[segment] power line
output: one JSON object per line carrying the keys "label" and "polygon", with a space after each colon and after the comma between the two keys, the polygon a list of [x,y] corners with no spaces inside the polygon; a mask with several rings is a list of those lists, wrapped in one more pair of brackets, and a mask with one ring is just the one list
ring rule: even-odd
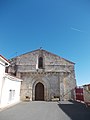
{"label": "power line", "polygon": [[16,57],[18,52],[13,53],[12,56],[11,54],[9,58],[11,58]]}

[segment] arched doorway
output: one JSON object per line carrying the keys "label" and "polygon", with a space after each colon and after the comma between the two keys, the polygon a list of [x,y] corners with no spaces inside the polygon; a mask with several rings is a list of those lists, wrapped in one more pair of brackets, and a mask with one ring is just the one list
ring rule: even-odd
{"label": "arched doorway", "polygon": [[36,84],[35,89],[35,100],[40,101],[44,101],[44,85],[43,84],[39,82],[39,83]]}

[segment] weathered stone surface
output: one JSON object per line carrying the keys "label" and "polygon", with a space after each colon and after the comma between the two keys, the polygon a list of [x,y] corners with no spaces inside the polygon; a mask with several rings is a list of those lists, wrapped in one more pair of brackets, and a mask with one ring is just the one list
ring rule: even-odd
{"label": "weathered stone surface", "polygon": [[83,87],[83,91],[84,93],[83,92],[84,98],[84,102],[88,105],[90,105],[90,84],[86,85],[84,85]]}
{"label": "weathered stone surface", "polygon": [[[39,49],[25,54],[24,54],[12,59],[11,61],[11,65],[8,69],[8,72],[11,74],[13,74],[22,79],[23,79],[23,81],[21,87],[21,100],[25,100],[27,97],[31,99],[29,100],[35,100],[35,88],[36,84],[40,82],[41,83],[44,85],[44,100],[50,100],[55,97],[59,97],[60,100],[67,100],[72,99],[73,93],[74,92],[72,92],[76,85],[75,75],[74,68],[74,63],[67,60],[49,52],[44,50]],[[43,59],[43,66],[42,68],[38,68],[39,58],[42,57]]]}

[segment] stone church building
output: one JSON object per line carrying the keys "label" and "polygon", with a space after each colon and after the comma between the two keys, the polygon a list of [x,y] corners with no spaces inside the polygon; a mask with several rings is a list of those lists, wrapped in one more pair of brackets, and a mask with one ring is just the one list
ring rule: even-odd
{"label": "stone church building", "polygon": [[21,91],[20,96],[22,101],[29,99],[31,101],[36,101],[34,100],[43,101],[49,101],[55,98],[59,98],[59,100],[69,100],[74,98],[74,93],[73,91],[76,86],[75,74],[74,67],[75,63],[72,62],[54,54],[42,49],[38,49],[21,55],[11,59],[10,62],[11,65],[10,65],[8,69],[8,73],[14,75],[19,78],[23,80],[21,84]]}

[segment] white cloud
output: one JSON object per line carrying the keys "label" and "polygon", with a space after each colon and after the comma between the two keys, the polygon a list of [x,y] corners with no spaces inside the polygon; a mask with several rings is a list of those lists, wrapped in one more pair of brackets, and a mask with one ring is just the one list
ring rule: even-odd
{"label": "white cloud", "polygon": [[75,28],[71,27],[72,30],[79,32],[84,32],[82,30]]}

